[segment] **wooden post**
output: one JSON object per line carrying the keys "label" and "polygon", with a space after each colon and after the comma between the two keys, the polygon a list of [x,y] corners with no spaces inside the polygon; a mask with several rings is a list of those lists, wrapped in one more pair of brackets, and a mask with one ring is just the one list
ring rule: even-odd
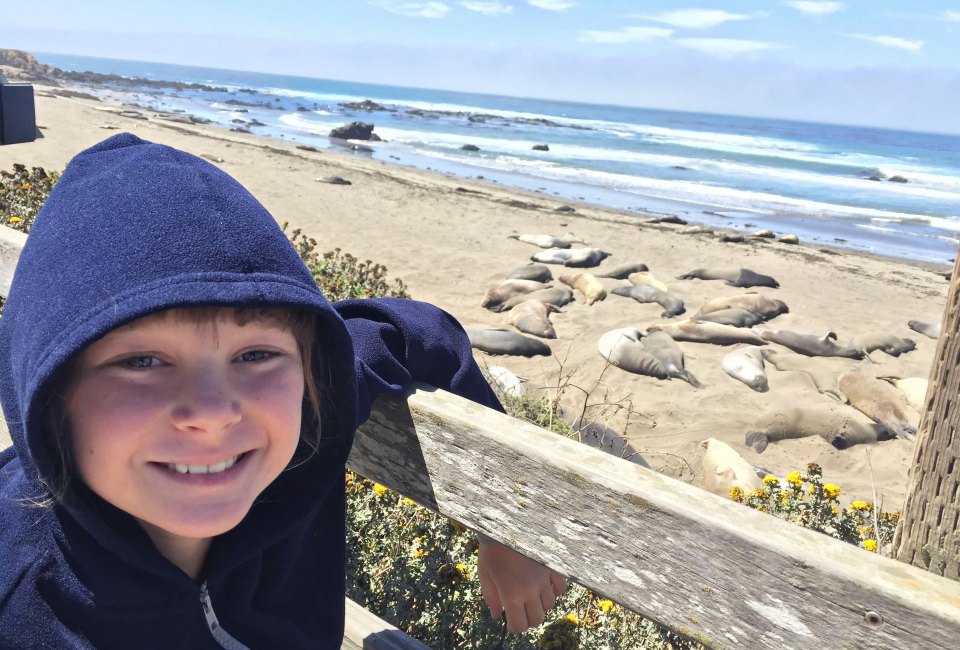
{"label": "wooden post", "polygon": [[960,301],[960,273],[955,265],[949,290],[934,362],[930,375],[906,497],[894,544],[896,558],[950,579],[960,580],[960,501],[960,434],[956,433],[960,425],[960,319],[957,314]]}

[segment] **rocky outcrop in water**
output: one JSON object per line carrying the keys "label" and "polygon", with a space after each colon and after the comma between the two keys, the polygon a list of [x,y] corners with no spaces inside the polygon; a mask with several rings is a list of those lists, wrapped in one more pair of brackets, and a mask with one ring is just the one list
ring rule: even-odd
{"label": "rocky outcrop in water", "polygon": [[373,133],[374,124],[361,122],[351,122],[351,123],[332,129],[329,134],[329,137],[347,140],[355,140],[380,141],[380,137]]}

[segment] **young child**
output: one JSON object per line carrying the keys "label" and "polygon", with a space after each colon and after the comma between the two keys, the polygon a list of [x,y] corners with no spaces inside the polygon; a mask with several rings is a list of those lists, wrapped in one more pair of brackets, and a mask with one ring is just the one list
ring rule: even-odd
{"label": "young child", "polygon": [[[0,324],[0,396],[14,446],[0,454],[0,648],[340,648],[343,630],[345,578],[344,466],[356,427],[366,419],[377,394],[399,394],[417,379],[499,409],[499,405],[474,363],[465,333],[451,316],[427,304],[402,300],[355,300],[329,305],[275,220],[246,190],[219,169],[191,155],[123,133],[79,154],[68,166],[37,219],[22,254]],[[559,575],[494,542],[481,544],[479,575],[492,616],[505,612],[511,632],[539,624],[566,584]]]}

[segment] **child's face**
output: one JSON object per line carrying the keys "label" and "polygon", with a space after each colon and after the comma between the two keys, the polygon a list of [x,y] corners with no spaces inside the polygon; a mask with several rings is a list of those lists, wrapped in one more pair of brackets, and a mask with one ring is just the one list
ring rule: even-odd
{"label": "child's face", "polygon": [[299,438],[305,377],[296,338],[286,327],[256,320],[241,327],[228,319],[200,325],[179,319],[153,316],[119,328],[87,347],[79,358],[77,375],[68,394],[67,408],[77,469],[84,482],[101,497],[137,518],[151,534],[205,539],[228,531],[242,520],[259,494],[281,473],[293,456]]}

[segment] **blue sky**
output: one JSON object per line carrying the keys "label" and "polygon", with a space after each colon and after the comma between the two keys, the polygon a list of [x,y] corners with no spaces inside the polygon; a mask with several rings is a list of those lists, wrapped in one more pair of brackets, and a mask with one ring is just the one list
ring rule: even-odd
{"label": "blue sky", "polygon": [[431,0],[424,2],[389,0],[278,2],[269,10],[264,2],[166,0],[156,3],[51,1],[33,4],[19,16],[7,9],[0,30],[0,47],[281,73],[368,82],[664,108],[781,117],[959,133],[960,125],[955,117],[960,101],[960,0],[887,1],[717,1]]}

